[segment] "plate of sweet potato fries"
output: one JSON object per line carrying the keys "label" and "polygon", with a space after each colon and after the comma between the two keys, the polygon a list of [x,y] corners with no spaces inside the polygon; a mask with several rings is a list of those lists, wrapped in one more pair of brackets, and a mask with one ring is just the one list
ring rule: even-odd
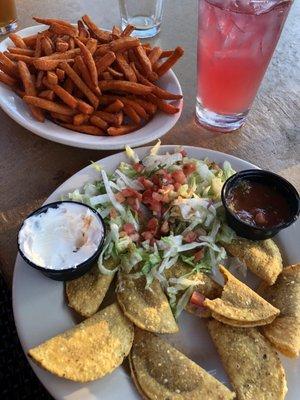
{"label": "plate of sweet potato fries", "polygon": [[181,113],[183,100],[180,84],[171,68],[183,56],[184,50],[180,47],[168,50],[142,42],[131,35],[134,28],[130,25],[122,31],[115,25],[110,32],[97,26],[88,15],[84,15],[75,25],[64,20],[33,17],[38,24],[11,35],[0,44],[0,106],[16,122],[38,135],[56,142],[77,147],[102,150],[111,149],[120,149],[127,145],[135,147],[149,142],[160,137],[169,131],[177,121]]}

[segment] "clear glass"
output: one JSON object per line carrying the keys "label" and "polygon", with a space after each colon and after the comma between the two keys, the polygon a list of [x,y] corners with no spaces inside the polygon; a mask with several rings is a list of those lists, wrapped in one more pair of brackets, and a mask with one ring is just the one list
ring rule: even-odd
{"label": "clear glass", "polygon": [[266,0],[199,0],[198,7],[198,57],[197,76],[198,80],[197,91],[196,114],[199,123],[216,130],[225,131],[232,131],[242,126],[249,111],[278,41],[292,1]]}
{"label": "clear glass", "polygon": [[165,2],[165,0],[119,0],[120,9],[121,17],[121,24],[123,29],[129,24],[134,26],[135,30],[133,31],[132,35],[140,38],[145,38],[152,37],[159,33],[162,20],[163,13]]}
{"label": "clear glass", "polygon": [[16,9],[15,0],[0,0],[0,35],[3,35],[13,31],[17,28],[17,14]]}

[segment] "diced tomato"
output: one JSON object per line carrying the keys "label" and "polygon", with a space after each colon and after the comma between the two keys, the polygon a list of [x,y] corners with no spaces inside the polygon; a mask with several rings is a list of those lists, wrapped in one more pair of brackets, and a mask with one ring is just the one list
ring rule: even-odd
{"label": "diced tomato", "polygon": [[125,200],[125,198],[121,192],[119,192],[116,194],[115,195],[116,200],[120,203],[123,203]]}
{"label": "diced tomato", "polygon": [[161,179],[159,175],[155,174],[154,174],[151,179],[152,179],[153,184],[157,185],[159,187],[161,183]]}
{"label": "diced tomato", "polygon": [[122,229],[126,232],[127,235],[131,235],[131,234],[135,233],[135,229],[133,225],[130,223],[126,223],[124,224]]}
{"label": "diced tomato", "polygon": [[162,225],[161,226],[161,233],[165,234],[168,233],[170,228],[169,229],[169,225],[168,221],[164,221]]}
{"label": "diced tomato", "polygon": [[151,204],[150,205],[150,209],[152,210],[153,214],[157,216],[157,217],[161,217],[162,208],[162,204],[160,202],[153,200]]}
{"label": "diced tomato", "polygon": [[196,170],[196,166],[195,163],[188,163],[183,165],[183,171],[186,176],[190,175],[192,173]]}
{"label": "diced tomato", "polygon": [[186,183],[186,177],[184,173],[180,168],[179,170],[175,170],[172,174],[172,177],[176,183],[178,183],[182,184]]}
{"label": "diced tomato", "polygon": [[196,291],[194,291],[190,299],[190,303],[198,307],[205,307],[204,304],[205,296],[200,293]]}
{"label": "diced tomato", "polygon": [[176,182],[175,184],[174,182],[174,187],[175,191],[178,191],[182,185],[180,183]]}
{"label": "diced tomato", "polygon": [[186,157],[187,155],[187,153],[183,148],[180,152],[183,157]]}
{"label": "diced tomato", "polygon": [[134,169],[137,173],[141,173],[143,171],[144,167],[142,163],[138,162],[138,163],[133,164],[133,167]]}
{"label": "diced tomato", "polygon": [[152,196],[152,192],[153,194],[152,190],[149,189],[147,190],[143,193],[142,198],[143,203],[147,204],[151,204],[152,200],[153,202]]}
{"label": "diced tomato", "polygon": [[140,208],[140,202],[138,198],[132,197],[128,197],[126,200],[128,205],[130,205],[134,211],[138,211]]}
{"label": "diced tomato", "polygon": [[168,194],[164,194],[162,200],[163,203],[169,203],[170,201],[169,195]]}
{"label": "diced tomato", "polygon": [[162,201],[163,197],[162,195],[157,192],[153,192],[152,195],[152,199],[156,201],[160,201],[158,202]]}
{"label": "diced tomato", "polygon": [[142,194],[131,188],[126,188],[122,190],[121,193],[125,198],[129,197],[133,197],[138,199],[141,200],[142,198]]}
{"label": "diced tomato", "polygon": [[202,249],[198,250],[194,255],[194,258],[196,262],[200,261],[204,256],[205,251],[203,247]]}
{"label": "diced tomato", "polygon": [[144,239],[145,240],[152,240],[154,235],[153,234],[153,233],[149,231],[146,231],[141,234],[141,235]]}
{"label": "diced tomato", "polygon": [[158,219],[156,218],[152,218],[148,221],[147,226],[147,230],[151,231],[149,232],[154,232],[154,234],[157,230],[158,226]]}
{"label": "diced tomato", "polygon": [[191,243],[195,241],[197,237],[197,234],[195,232],[191,231],[187,232],[183,237],[183,241],[185,241],[187,243]]}
{"label": "diced tomato", "polygon": [[154,185],[154,183],[150,180],[146,178],[143,176],[142,176],[138,178],[138,181],[142,184],[145,189],[151,189]]}

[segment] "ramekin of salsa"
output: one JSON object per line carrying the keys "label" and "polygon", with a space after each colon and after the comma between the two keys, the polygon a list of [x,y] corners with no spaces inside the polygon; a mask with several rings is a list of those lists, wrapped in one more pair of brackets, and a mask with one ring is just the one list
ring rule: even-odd
{"label": "ramekin of salsa", "polygon": [[228,223],[236,232],[240,236],[255,240],[262,240],[272,237],[281,230],[289,226],[296,221],[299,215],[300,204],[299,199],[299,194],[292,184],[278,175],[268,171],[252,169],[242,171],[229,178],[225,183],[222,190],[222,201],[226,211],[226,215]]}

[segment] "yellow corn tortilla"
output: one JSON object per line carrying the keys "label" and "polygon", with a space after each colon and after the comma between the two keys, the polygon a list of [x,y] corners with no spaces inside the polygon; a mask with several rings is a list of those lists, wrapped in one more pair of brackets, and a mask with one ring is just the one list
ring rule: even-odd
{"label": "yellow corn tortilla", "polygon": [[28,354],[35,362],[46,370],[62,378],[68,379],[79,382],[86,382],[96,380],[110,373],[120,365],[128,354],[132,345],[134,333],[133,326],[129,320],[124,316],[118,305],[115,303],[100,311],[73,328],[48,340],[36,347],[29,350]]}
{"label": "yellow corn tortilla", "polygon": [[144,276],[137,278],[125,273],[119,273],[118,276],[117,295],[117,299],[124,313],[134,324],[142,329],[159,333],[174,333],[178,331],[178,326],[175,320],[167,298],[162,289],[159,282],[155,279],[148,289],[145,288],[146,280]]}
{"label": "yellow corn tortilla", "polygon": [[153,400],[164,399],[181,400],[179,399],[197,400],[201,399],[214,400],[229,400],[235,398],[235,394],[200,367],[164,340],[152,333],[135,328],[135,334],[134,343],[129,357],[130,361],[131,374],[139,392],[142,394],[143,398]]}
{"label": "yellow corn tortilla", "polygon": [[[190,280],[197,281],[201,281],[202,283],[194,286],[194,290],[197,291],[207,298],[212,299],[221,296],[222,290],[222,286],[217,283],[211,278],[208,275],[201,272],[193,272],[191,275],[190,273],[193,267],[179,260],[175,265],[165,271],[165,276],[167,279],[174,278],[179,278],[185,276]],[[202,309],[189,303],[188,303],[184,309],[191,314],[204,318],[210,317],[211,313],[209,309]],[[185,275],[190,274],[187,276]]]}
{"label": "yellow corn tortilla", "polygon": [[[66,282],[66,293],[69,306],[75,310],[78,313],[84,317],[89,317],[97,312],[105,296],[114,277],[114,274],[110,275],[104,275],[100,272],[97,263],[92,268],[92,269],[78,279]],[[116,266],[113,259],[106,260],[106,269],[112,269]]]}
{"label": "yellow corn tortilla", "polygon": [[300,263],[284,268],[274,285],[269,287],[265,284],[262,284],[259,289],[259,293],[268,301],[280,310],[280,316],[275,319],[270,325],[263,327],[263,333],[271,342],[277,350],[289,357],[298,357],[300,352]]}
{"label": "yellow corn tortilla", "polygon": [[277,354],[270,344],[256,328],[243,329],[226,325],[214,320],[208,321],[208,329],[222,361],[224,368],[228,375],[239,400],[283,400],[287,391],[285,373]]}
{"label": "yellow corn tortilla", "polygon": [[234,277],[228,270],[221,266],[220,267],[220,271],[224,277],[225,283],[221,297],[213,300],[206,299],[203,304],[211,310],[213,318],[230,325],[242,327],[250,327],[268,324],[272,322],[279,313],[280,311],[265,300],[243,283]]}
{"label": "yellow corn tortilla", "polygon": [[238,258],[256,275],[265,281],[270,285],[274,284],[283,267],[282,262],[282,258],[279,249],[273,240],[269,239],[262,241],[251,241],[247,239],[238,238],[229,244],[224,244],[225,249],[232,255]]}

